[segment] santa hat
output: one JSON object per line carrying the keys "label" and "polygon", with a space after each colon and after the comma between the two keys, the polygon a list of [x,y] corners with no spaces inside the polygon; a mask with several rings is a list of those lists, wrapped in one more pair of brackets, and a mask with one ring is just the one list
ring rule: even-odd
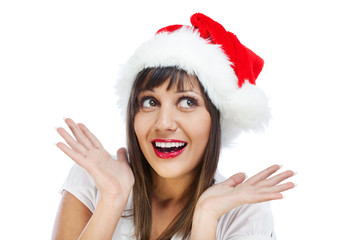
{"label": "santa hat", "polygon": [[118,103],[125,117],[127,103],[133,83],[139,72],[146,68],[175,66],[184,70],[189,74],[195,74],[198,78],[212,102],[220,112],[223,144],[227,144],[243,130],[261,130],[266,126],[270,116],[267,98],[261,89],[256,86],[255,82],[263,66],[263,60],[252,51],[243,45],[233,33],[226,31],[224,27],[210,18],[200,13],[191,16],[191,26],[173,25],[160,29],[153,38],[142,44],[122,67],[116,89],[117,93],[120,98]]}

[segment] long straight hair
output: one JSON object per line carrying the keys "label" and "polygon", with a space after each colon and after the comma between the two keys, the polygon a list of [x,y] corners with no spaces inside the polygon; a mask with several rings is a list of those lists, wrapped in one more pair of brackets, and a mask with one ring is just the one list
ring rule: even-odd
{"label": "long straight hair", "polygon": [[152,89],[162,85],[169,80],[167,90],[175,87],[179,90],[183,90],[185,83],[194,84],[194,81],[198,81],[204,98],[206,107],[211,117],[211,125],[209,137],[201,162],[197,168],[198,172],[195,182],[191,186],[186,193],[189,200],[183,209],[177,215],[165,230],[158,238],[158,240],[170,240],[174,235],[181,236],[185,239],[191,231],[192,220],[196,204],[202,193],[208,188],[214,184],[214,176],[217,168],[220,151],[220,141],[221,137],[220,126],[220,114],[218,110],[212,103],[196,76],[192,75],[188,75],[185,71],[174,67],[162,67],[160,68],[146,68],[138,74],[134,82],[127,108],[127,140],[130,163],[135,179],[133,190],[133,214],[135,229],[135,235],[137,240],[146,240],[150,239],[151,229],[151,196],[152,186],[151,167],[144,156],[140,148],[134,128],[134,118],[140,107],[138,96],[141,91]]}

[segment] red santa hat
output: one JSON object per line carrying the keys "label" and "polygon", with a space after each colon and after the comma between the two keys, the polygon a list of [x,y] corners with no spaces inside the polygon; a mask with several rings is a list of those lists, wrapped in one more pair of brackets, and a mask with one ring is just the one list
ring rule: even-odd
{"label": "red santa hat", "polygon": [[240,43],[236,35],[228,31],[220,24],[199,12],[191,16],[191,26],[173,25],[160,29],[153,38],[142,44],[122,67],[116,89],[117,93],[120,97],[119,104],[125,115],[127,103],[133,83],[138,73],[145,68],[175,66],[197,76],[211,100],[220,112],[223,144],[227,144],[243,130],[261,130],[266,126],[270,116],[267,98],[261,89],[256,86],[255,82],[263,67],[264,61],[252,51]]}

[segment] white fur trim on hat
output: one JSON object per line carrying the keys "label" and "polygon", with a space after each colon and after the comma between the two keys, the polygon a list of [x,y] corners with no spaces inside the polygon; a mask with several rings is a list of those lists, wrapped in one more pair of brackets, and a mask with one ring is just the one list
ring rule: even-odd
{"label": "white fur trim on hat", "polygon": [[237,78],[228,58],[219,45],[211,44],[206,40],[200,37],[199,33],[188,27],[183,27],[171,33],[165,32],[157,34],[153,38],[142,44],[121,68],[119,79],[116,86],[116,92],[119,97],[118,105],[122,110],[123,115],[126,116],[126,109],[131,89],[137,74],[145,68],[175,66],[186,71],[187,73],[196,75],[213,103],[220,110],[221,119],[222,139],[224,144],[226,145],[243,130],[262,130],[267,123],[270,117],[270,113],[266,96],[261,89],[247,81],[239,88],[237,84]]}

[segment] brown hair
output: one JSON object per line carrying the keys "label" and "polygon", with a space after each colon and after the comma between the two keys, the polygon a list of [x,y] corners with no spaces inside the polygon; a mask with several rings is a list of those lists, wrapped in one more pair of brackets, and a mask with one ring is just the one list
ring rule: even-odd
{"label": "brown hair", "polygon": [[[151,198],[152,180],[150,171],[151,167],[145,158],[139,146],[134,127],[134,119],[135,115],[139,110],[138,96],[141,91],[158,87],[170,79],[167,89],[168,91],[173,86],[180,90],[184,87],[184,83],[189,80],[192,85],[194,81],[198,81],[197,77],[193,75],[189,75],[183,70],[173,67],[162,67],[158,68],[147,68],[139,72],[134,82],[127,108],[127,140],[130,163],[135,179],[135,183],[133,189],[133,213],[135,229],[135,234],[137,239],[145,240],[150,239],[151,227]],[[218,110],[212,103],[210,99],[199,82],[206,106],[211,118],[211,126],[210,133],[207,145],[205,149],[201,163],[198,167],[198,173],[192,188],[188,189],[189,199],[186,205],[178,214],[164,231],[158,239],[161,240],[168,240],[177,234],[185,239],[191,230],[192,221],[193,215],[197,201],[202,193],[214,183],[214,177],[218,162],[220,151],[220,141],[221,137],[220,130],[220,114]]]}

